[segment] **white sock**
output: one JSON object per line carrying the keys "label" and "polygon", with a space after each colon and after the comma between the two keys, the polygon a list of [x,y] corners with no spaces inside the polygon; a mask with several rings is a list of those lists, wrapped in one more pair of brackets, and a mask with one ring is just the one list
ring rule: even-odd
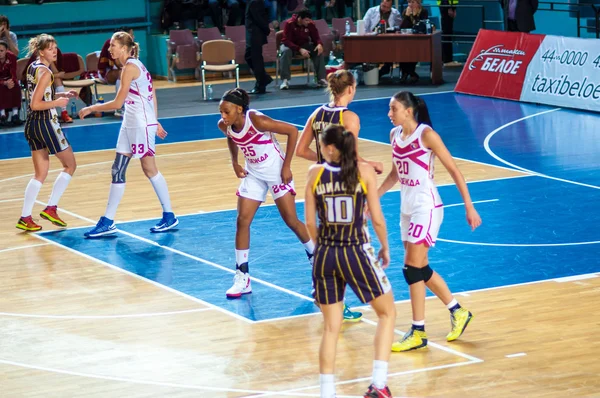
{"label": "white sock", "polygon": [[52,192],[50,198],[48,202],[48,206],[57,206],[59,200],[69,184],[70,180],[71,180],[72,176],[65,172],[61,172],[55,181]]}
{"label": "white sock", "polygon": [[236,260],[236,264],[239,265],[243,264],[248,262],[249,250],[250,249],[241,250],[237,250],[236,248],[235,252]]}
{"label": "white sock", "polygon": [[424,326],[425,324],[425,320],[417,321],[413,320],[412,323],[413,325],[418,326]]}
{"label": "white sock", "polygon": [[315,246],[311,239],[308,241],[302,244],[307,252],[312,255],[314,252]]}
{"label": "white sock", "polygon": [[372,381],[376,388],[383,389],[387,384],[388,362],[379,360],[373,360],[373,372]]}
{"label": "white sock", "polygon": [[457,300],[454,297],[451,302],[447,305],[447,308],[450,309],[458,304]]}
{"label": "white sock", "polygon": [[114,220],[118,206],[124,194],[125,187],[125,183],[112,183],[110,187],[109,198],[107,205],[106,211],[104,216],[110,220]]}
{"label": "white sock", "polygon": [[12,108],[12,116],[17,115],[18,115],[19,111],[20,110],[16,107]]}
{"label": "white sock", "polygon": [[320,387],[321,393],[320,398],[335,398],[336,393],[335,389],[334,378],[334,374],[320,374]]}
{"label": "white sock", "polygon": [[[65,89],[63,85],[59,85],[61,86],[57,86],[55,91],[56,93],[60,93],[65,92]],[[66,107],[64,107],[60,108],[64,111],[66,110]]]}
{"label": "white sock", "polygon": [[42,185],[40,181],[33,179],[31,179],[28,184],[25,191],[25,196],[22,211],[22,217],[26,217],[31,216],[34,204],[36,200]]}
{"label": "white sock", "polygon": [[160,172],[149,180],[150,181],[157,195],[163,209],[163,212],[172,212],[171,204],[170,199],[169,193],[166,181]]}

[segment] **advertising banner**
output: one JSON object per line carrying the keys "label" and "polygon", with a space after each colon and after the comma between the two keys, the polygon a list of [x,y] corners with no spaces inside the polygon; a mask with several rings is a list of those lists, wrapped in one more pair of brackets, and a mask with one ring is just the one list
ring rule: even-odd
{"label": "advertising banner", "polygon": [[581,109],[600,111],[600,40],[529,34],[516,32],[505,32],[486,30],[480,30],[455,89],[456,92]]}
{"label": "advertising banner", "polygon": [[550,36],[545,37],[528,68],[520,99],[522,101],[540,103],[589,110],[600,111],[600,40]]}

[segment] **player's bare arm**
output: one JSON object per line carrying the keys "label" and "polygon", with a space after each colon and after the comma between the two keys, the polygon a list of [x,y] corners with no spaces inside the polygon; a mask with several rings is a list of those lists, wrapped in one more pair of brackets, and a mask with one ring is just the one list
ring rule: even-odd
{"label": "player's bare arm", "polygon": [[469,191],[463,175],[458,168],[452,156],[443,142],[439,134],[432,129],[426,129],[422,135],[422,141],[425,146],[434,152],[451,176],[459,191],[465,204],[467,221],[474,231],[481,223],[481,218],[475,209],[471,199]]}

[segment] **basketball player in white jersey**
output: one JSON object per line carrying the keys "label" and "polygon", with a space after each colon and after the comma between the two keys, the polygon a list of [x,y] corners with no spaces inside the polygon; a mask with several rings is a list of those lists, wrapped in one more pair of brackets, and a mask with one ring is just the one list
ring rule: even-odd
{"label": "basketball player in white jersey", "polygon": [[394,343],[391,350],[399,352],[425,348],[428,341],[425,331],[425,304],[426,286],[447,306],[451,314],[452,331],[446,336],[448,341],[456,340],[464,331],[473,316],[469,311],[460,306],[439,274],[433,271],[428,264],[428,250],[435,245],[443,217],[443,205],[434,181],[434,158],[438,157],[453,179],[465,203],[467,221],[473,230],[481,224],[481,218],[473,206],[465,180],[439,135],[432,128],[427,107],[423,100],[408,92],[400,92],[392,97],[388,115],[395,127],[391,130],[393,168],[378,190],[380,197],[399,181],[401,185],[401,235],[405,250],[405,255],[403,273],[409,287],[413,316],[412,328],[400,342]]}
{"label": "basketball player in white jersey", "polygon": [[115,161],[112,167],[112,180],[106,212],[94,228],[84,234],[88,238],[95,238],[116,233],[117,231],[114,220],[118,206],[124,194],[127,168],[131,158],[139,158],[143,171],[152,184],[163,209],[163,215],[161,220],[155,227],[151,228],[151,232],[164,232],[177,226],[179,222],[172,211],[169,193],[165,179],[157,168],[155,160],[155,134],[164,139],[167,133],[157,120],[157,104],[150,74],[142,63],[137,59],[139,50],[138,44],[134,42],[131,36],[125,32],[116,32],[112,37],[109,51],[112,57],[123,66],[121,73],[121,85],[114,100],[101,104],[97,104],[81,109],[78,116],[82,119],[90,113],[120,109],[125,103],[125,112],[117,144]]}
{"label": "basketball player in white jersey", "polygon": [[[245,90],[237,88],[228,91],[222,97],[219,108],[222,117],[218,124],[219,129],[226,135],[234,172],[241,182],[237,192],[238,200],[238,212],[235,244],[236,272],[233,285],[225,294],[230,298],[237,298],[252,292],[248,263],[250,236],[250,225],[261,203],[265,201],[269,191],[285,223],[296,235],[303,245],[311,261],[315,249],[306,227],[298,218],[296,210],[294,185],[290,166],[296,145],[298,133],[297,128],[290,124],[272,119],[255,110],[249,109],[249,97]],[[281,134],[287,136],[286,150],[284,154],[274,134]],[[243,168],[238,162],[238,148],[242,151],[246,162]]]}

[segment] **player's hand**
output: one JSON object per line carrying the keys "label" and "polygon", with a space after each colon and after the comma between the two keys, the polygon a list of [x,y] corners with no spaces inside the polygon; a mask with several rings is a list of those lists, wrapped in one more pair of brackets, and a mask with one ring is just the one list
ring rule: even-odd
{"label": "player's hand", "polygon": [[59,107],[64,108],[66,107],[69,101],[69,99],[65,97],[61,97],[56,99],[55,100],[55,107]]}
{"label": "player's hand", "polygon": [[293,178],[291,168],[288,166],[283,165],[285,166],[282,167],[281,174],[282,183],[287,185],[291,183]]}
{"label": "player's hand", "polygon": [[168,134],[164,129],[160,123],[158,123],[158,126],[156,134],[159,138],[164,139],[165,139]]}
{"label": "player's hand", "polygon": [[89,106],[81,109],[78,113],[79,118],[82,119],[83,119],[88,115],[92,113],[91,106]]}
{"label": "player's hand", "polygon": [[389,250],[387,247],[382,247],[379,251],[378,255],[378,259],[380,262],[383,269],[386,269],[389,265],[390,261],[390,257]]}
{"label": "player's hand", "polygon": [[323,52],[323,47],[320,43],[318,46],[317,44],[316,50],[318,55],[321,55]]}
{"label": "player's hand", "polygon": [[384,169],[383,163],[381,162],[374,161],[370,162],[371,165],[377,174],[382,174]]}
{"label": "player's hand", "polygon": [[472,230],[474,230],[481,225],[482,221],[480,216],[473,206],[471,206],[467,208],[466,212],[466,216],[468,224],[471,226]]}
{"label": "player's hand", "polygon": [[233,166],[234,171],[237,177],[240,178],[245,178],[247,175],[248,174],[246,170],[238,163],[234,163]]}
{"label": "player's hand", "polygon": [[78,96],[78,92],[74,90],[69,90],[66,94],[68,98],[77,98]]}
{"label": "player's hand", "polygon": [[371,218],[371,214],[367,203],[366,205],[365,203],[363,215],[366,220],[370,220]]}

